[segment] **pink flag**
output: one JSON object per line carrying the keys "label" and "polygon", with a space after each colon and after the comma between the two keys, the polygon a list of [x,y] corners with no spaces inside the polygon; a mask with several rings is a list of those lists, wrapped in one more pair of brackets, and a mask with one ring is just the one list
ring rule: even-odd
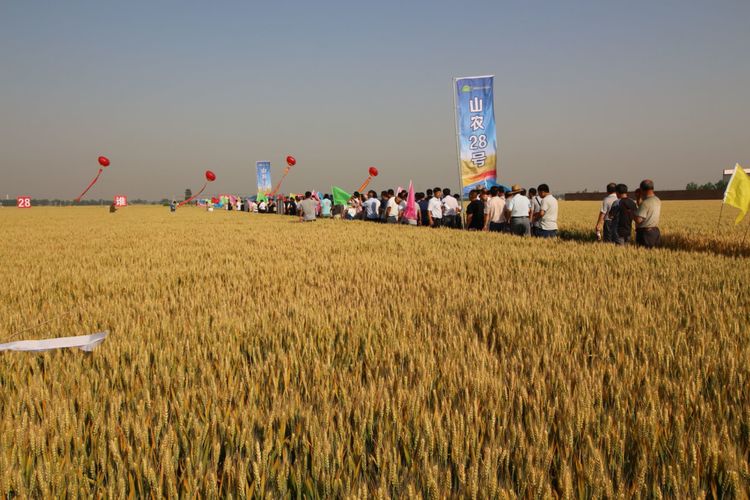
{"label": "pink flag", "polygon": [[316,205],[316,215],[320,216],[321,210],[321,200],[319,196],[317,191],[313,188],[311,198],[317,202]]}
{"label": "pink flag", "polygon": [[410,181],[407,200],[406,208],[404,212],[404,216],[408,219],[415,220],[417,215],[415,196],[414,189],[412,180]]}

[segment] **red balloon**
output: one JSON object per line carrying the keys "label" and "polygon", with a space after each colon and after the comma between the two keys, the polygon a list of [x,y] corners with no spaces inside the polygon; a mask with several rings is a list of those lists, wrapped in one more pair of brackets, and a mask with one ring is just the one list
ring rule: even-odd
{"label": "red balloon", "polygon": [[293,156],[289,155],[291,156],[287,156],[286,161],[287,163],[290,167],[295,165],[296,164],[296,160]]}
{"label": "red balloon", "polygon": [[213,182],[216,178],[215,174],[211,171],[210,170],[206,170],[205,175],[206,180],[209,182]]}
{"label": "red balloon", "polygon": [[374,177],[378,176],[378,171],[376,167],[372,166],[370,167],[369,168],[369,175]]}
{"label": "red balloon", "polygon": [[110,165],[110,161],[107,157],[103,156],[99,156],[98,158],[98,162],[102,167],[106,167]]}

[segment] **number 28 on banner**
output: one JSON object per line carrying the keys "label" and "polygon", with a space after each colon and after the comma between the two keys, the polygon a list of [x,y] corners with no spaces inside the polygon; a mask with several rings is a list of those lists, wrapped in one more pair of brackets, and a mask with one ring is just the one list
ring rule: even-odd
{"label": "number 28 on banner", "polygon": [[17,207],[20,208],[30,208],[31,206],[31,197],[29,196],[18,196],[17,199]]}
{"label": "number 28 on banner", "polygon": [[114,205],[117,207],[126,207],[127,205],[127,197],[123,195],[118,195],[114,197]]}

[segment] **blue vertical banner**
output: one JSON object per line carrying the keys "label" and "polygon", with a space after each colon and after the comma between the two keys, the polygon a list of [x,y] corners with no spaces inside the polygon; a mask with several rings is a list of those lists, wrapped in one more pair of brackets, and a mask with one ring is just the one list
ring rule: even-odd
{"label": "blue vertical banner", "polygon": [[457,129],[458,153],[463,196],[467,196],[470,190],[478,188],[489,188],[496,184],[497,144],[494,111],[493,92],[494,76],[481,76],[477,77],[464,77],[455,79],[455,97]]}
{"label": "blue vertical banner", "polygon": [[266,195],[272,191],[271,167],[271,163],[267,161],[256,161],[258,195]]}

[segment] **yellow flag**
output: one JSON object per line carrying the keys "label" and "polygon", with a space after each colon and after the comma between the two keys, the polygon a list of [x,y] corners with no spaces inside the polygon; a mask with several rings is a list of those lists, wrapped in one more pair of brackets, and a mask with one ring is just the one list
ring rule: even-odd
{"label": "yellow flag", "polygon": [[735,220],[735,224],[739,223],[750,209],[750,178],[739,164],[736,164],[734,172],[727,186],[724,197],[724,203],[738,208],[741,212]]}

